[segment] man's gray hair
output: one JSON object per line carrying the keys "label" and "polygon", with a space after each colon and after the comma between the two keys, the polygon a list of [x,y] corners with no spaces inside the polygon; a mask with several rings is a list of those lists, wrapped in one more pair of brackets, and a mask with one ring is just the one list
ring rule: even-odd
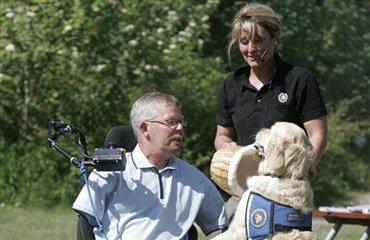
{"label": "man's gray hair", "polygon": [[149,92],[143,95],[143,96],[136,100],[132,107],[130,114],[130,119],[136,138],[138,138],[139,128],[140,124],[145,121],[150,120],[154,120],[162,115],[162,111],[161,107],[166,104],[173,104],[181,108],[181,103],[177,98],[172,95],[166,94],[161,92],[153,91],[154,92]]}

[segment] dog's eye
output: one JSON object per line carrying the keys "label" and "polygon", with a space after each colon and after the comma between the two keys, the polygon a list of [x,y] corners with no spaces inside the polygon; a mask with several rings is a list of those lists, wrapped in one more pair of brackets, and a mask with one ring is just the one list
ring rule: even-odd
{"label": "dog's eye", "polygon": [[264,154],[264,147],[261,145],[257,145],[257,143],[254,147],[257,149],[259,157],[260,157],[263,161],[265,157]]}
{"label": "dog's eye", "polygon": [[255,145],[255,148],[261,152],[262,153],[264,153],[264,147],[261,145]]}

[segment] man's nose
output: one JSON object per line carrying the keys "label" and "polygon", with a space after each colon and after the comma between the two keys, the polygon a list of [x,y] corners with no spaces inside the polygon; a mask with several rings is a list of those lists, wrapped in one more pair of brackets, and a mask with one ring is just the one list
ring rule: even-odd
{"label": "man's nose", "polygon": [[183,130],[185,127],[180,121],[175,128],[175,130]]}

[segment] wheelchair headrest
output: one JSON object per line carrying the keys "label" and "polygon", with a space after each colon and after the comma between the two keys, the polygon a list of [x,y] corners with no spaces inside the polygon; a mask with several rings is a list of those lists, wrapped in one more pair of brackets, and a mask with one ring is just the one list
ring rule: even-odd
{"label": "wheelchair headrest", "polygon": [[106,137],[105,143],[104,145],[105,147],[124,148],[127,152],[131,152],[135,147],[137,143],[132,127],[127,125],[118,125],[120,126],[115,126],[111,128]]}

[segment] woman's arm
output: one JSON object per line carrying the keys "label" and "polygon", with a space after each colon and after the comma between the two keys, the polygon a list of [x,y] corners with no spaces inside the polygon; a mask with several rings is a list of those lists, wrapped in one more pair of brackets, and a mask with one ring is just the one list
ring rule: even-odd
{"label": "woman's arm", "polygon": [[327,122],[327,116],[324,116],[319,118],[308,121],[304,123],[304,126],[307,132],[308,137],[310,141],[314,148],[314,156],[313,165],[316,167],[318,164],[321,157],[325,150],[327,142],[328,129]]}
{"label": "woman's arm", "polygon": [[218,125],[217,126],[217,130],[215,139],[214,144],[216,150],[228,146],[237,145],[235,141],[236,133],[234,127],[225,127]]}

